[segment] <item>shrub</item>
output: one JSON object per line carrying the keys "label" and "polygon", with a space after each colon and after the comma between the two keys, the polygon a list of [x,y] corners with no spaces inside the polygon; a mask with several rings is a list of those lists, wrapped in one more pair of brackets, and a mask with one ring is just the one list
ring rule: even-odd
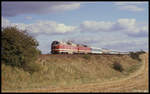
{"label": "shrub", "polygon": [[35,72],[39,72],[42,68],[40,64],[31,62],[29,63],[27,63],[23,65],[24,70],[29,72],[31,74]]}
{"label": "shrub", "polygon": [[140,60],[139,55],[142,53],[136,52],[130,52],[130,54],[129,54],[131,58],[135,59],[139,61],[141,61],[141,58]]}
{"label": "shrub", "polygon": [[1,51],[2,51],[1,55],[2,59],[1,57],[2,62],[3,62],[8,65],[14,66],[21,67],[27,63],[34,62],[37,58],[40,53],[41,52],[37,49],[38,43],[38,42],[30,36],[28,34],[26,31],[22,31],[20,30],[15,27],[7,27],[2,29],[2,44]]}
{"label": "shrub", "polygon": [[147,53],[145,51],[141,50],[136,52],[139,54],[142,54]]}
{"label": "shrub", "polygon": [[118,71],[122,72],[124,70],[121,64],[117,62],[114,62],[113,64],[113,68]]}

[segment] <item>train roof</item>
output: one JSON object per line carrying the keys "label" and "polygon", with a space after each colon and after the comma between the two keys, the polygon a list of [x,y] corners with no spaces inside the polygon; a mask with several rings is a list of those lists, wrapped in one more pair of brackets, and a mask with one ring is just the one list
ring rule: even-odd
{"label": "train roof", "polygon": [[[64,42],[66,41],[54,40],[56,41],[63,44],[73,45],[77,45],[75,44],[70,41]],[[54,42],[54,41],[53,40],[53,42]]]}

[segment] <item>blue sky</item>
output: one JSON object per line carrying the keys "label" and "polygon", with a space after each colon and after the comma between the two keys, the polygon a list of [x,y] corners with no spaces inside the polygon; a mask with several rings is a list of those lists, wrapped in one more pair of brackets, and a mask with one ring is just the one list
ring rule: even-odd
{"label": "blue sky", "polygon": [[148,51],[148,2],[74,2],[18,2],[6,2],[2,2],[2,27],[11,26],[16,26],[20,29],[27,30],[29,34],[33,36],[37,39],[40,44],[38,48],[44,53],[49,53],[50,51],[51,42],[54,40],[62,40],[64,41],[71,40],[77,43],[83,43],[92,46],[100,47],[101,48],[105,48],[122,51],[134,51],[142,49]]}

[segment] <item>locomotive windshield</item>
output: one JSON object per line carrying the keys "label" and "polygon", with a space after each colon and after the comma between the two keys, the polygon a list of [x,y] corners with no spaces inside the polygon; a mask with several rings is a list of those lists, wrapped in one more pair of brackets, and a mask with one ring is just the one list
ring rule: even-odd
{"label": "locomotive windshield", "polygon": [[54,41],[52,44],[52,45],[59,44],[59,42],[58,41]]}

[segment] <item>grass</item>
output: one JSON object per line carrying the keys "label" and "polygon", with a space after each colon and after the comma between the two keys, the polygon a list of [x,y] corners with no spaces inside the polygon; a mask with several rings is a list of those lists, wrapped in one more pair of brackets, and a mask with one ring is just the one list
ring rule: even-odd
{"label": "grass", "polygon": [[130,73],[134,72],[138,69],[139,69],[142,64],[143,63],[138,63],[138,64],[130,66],[130,67],[126,69],[126,73]]}
{"label": "grass", "polygon": [[[79,84],[92,83],[99,82],[103,82],[103,80],[108,80],[117,77],[127,76],[127,74],[134,72],[138,69],[141,64],[136,60],[132,59],[131,57],[127,55],[121,56],[117,56],[113,55],[109,56],[95,55],[90,56],[88,55],[70,55],[72,56],[66,55],[50,55],[52,56],[39,57],[39,58],[36,63],[37,63],[41,66],[42,70],[31,74],[27,72],[20,68],[13,67],[2,64],[2,90],[24,89],[31,88],[40,88],[50,86],[69,86]],[[115,62],[115,61],[119,62],[127,73],[126,75],[122,72],[116,71],[113,67],[113,62]]]}

